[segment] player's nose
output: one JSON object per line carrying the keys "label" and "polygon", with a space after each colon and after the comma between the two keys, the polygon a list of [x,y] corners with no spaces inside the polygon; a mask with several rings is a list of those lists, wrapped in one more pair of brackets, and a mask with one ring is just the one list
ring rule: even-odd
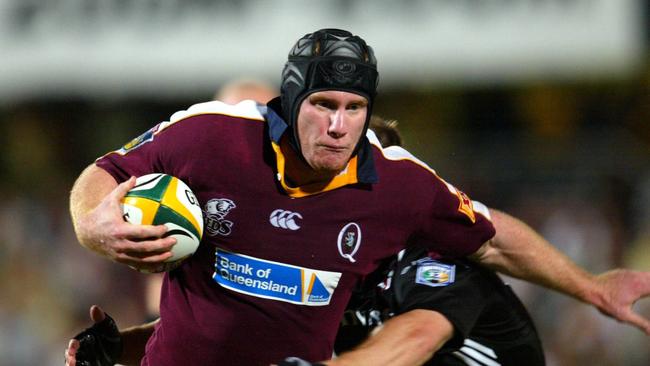
{"label": "player's nose", "polygon": [[328,134],[333,137],[339,138],[345,135],[345,124],[346,120],[345,113],[339,110],[338,110],[330,115],[330,122],[328,128]]}

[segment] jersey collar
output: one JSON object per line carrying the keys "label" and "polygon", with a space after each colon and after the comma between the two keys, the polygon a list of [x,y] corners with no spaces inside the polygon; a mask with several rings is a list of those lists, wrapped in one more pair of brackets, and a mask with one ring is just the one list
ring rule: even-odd
{"label": "jersey collar", "polygon": [[295,198],[304,197],[336,189],[347,185],[351,185],[359,183],[366,184],[375,184],[378,180],[372,155],[372,147],[365,135],[361,144],[358,153],[350,159],[346,168],[329,182],[321,183],[314,183],[296,187],[292,187],[287,184],[285,177],[285,158],[280,148],[280,141],[283,135],[287,133],[288,125],[276,111],[282,111],[279,107],[279,97],[269,102],[268,106],[260,106],[260,110],[265,117],[269,127],[269,135],[276,158],[277,177],[282,187],[288,195]]}

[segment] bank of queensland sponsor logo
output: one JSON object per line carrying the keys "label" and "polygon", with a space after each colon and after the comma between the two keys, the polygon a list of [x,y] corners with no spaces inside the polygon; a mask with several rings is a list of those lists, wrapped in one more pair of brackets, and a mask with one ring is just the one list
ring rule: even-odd
{"label": "bank of queensland sponsor logo", "polygon": [[295,231],[301,228],[297,221],[303,218],[300,213],[294,212],[289,211],[281,209],[276,209],[270,214],[269,221],[274,227],[279,228],[286,229]]}
{"label": "bank of queensland sponsor logo", "polygon": [[434,287],[438,287],[447,286],[455,282],[455,265],[447,264],[426,258],[417,261],[416,283]]}
{"label": "bank of queensland sponsor logo", "polygon": [[361,244],[362,235],[361,230],[359,225],[353,222],[347,224],[340,230],[337,241],[337,245],[339,253],[342,257],[348,260],[353,263],[356,262],[354,256],[358,250]]}
{"label": "bank of queensland sponsor logo", "polygon": [[321,306],[328,305],[341,277],[341,273],[318,270],[271,261],[217,249],[216,254],[215,271],[213,275],[213,280],[223,287],[246,295],[307,306]]}
{"label": "bank of queensland sponsor logo", "polygon": [[227,236],[232,232],[233,222],[228,220],[225,218],[230,211],[236,207],[235,203],[232,200],[224,198],[220,198],[216,199],[211,199],[205,204],[204,209],[205,231],[211,236],[216,236],[218,235]]}

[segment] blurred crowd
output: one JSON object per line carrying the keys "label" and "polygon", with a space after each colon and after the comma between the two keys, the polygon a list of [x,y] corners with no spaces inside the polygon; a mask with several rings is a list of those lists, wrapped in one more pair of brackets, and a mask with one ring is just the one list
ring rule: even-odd
{"label": "blurred crowd", "polygon": [[[650,70],[643,75],[627,81],[585,83],[573,85],[532,84],[501,88],[392,90],[380,93],[375,113],[399,121],[406,148],[436,169],[440,175],[466,191],[471,197],[525,220],[575,261],[594,273],[620,266],[650,271]],[[0,365],[54,365],[63,363],[63,351],[68,338],[89,324],[88,309],[91,304],[101,304],[122,326],[133,325],[147,319],[144,296],[146,275],[102,259],[77,244],[69,217],[67,199],[75,177],[96,157],[121,145],[178,110],[212,96],[199,96],[195,99],[137,100],[109,100],[58,99],[38,100],[0,107],[0,198],[0,294]],[[542,337],[550,366],[613,365],[645,366],[650,364],[650,339],[632,327],[620,325],[587,306],[569,298],[532,285],[509,279],[532,313]],[[637,303],[639,310],[650,318],[650,299]]]}

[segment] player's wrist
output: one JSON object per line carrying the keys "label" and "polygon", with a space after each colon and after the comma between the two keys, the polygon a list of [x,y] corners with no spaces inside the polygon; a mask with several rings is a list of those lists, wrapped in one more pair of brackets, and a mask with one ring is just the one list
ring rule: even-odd
{"label": "player's wrist", "polygon": [[594,306],[603,312],[608,306],[609,301],[606,289],[606,286],[602,280],[600,275],[595,275],[585,272],[581,276],[580,280],[575,282],[573,288],[573,292],[564,291],[560,289],[561,291],[566,293],[587,304]]}
{"label": "player's wrist", "polygon": [[89,211],[82,215],[78,215],[74,221],[74,229],[78,242],[84,247],[101,255],[105,255],[105,241],[98,236],[95,229],[97,219],[93,216],[93,211]]}

